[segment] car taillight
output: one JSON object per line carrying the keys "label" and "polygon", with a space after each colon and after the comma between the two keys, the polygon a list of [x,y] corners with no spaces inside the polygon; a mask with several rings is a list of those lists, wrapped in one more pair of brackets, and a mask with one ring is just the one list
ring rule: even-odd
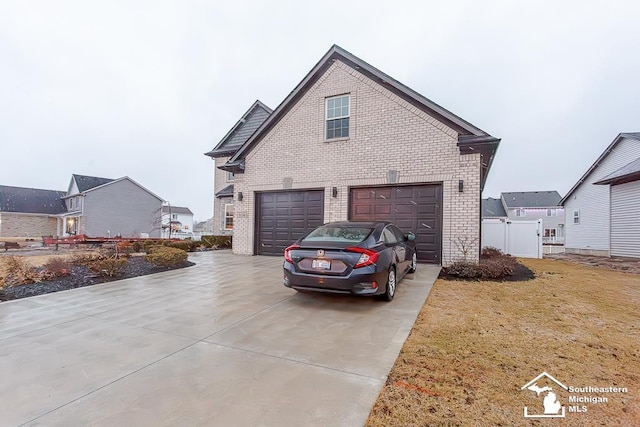
{"label": "car taillight", "polygon": [[293,261],[291,257],[290,252],[292,250],[298,249],[300,247],[296,245],[291,245],[285,249],[284,254],[285,261],[286,261],[293,264]]}
{"label": "car taillight", "polygon": [[372,251],[373,250],[357,247],[350,247],[345,249],[346,251],[360,253],[360,257],[354,266],[354,268],[358,268],[377,263],[378,257],[378,252]]}

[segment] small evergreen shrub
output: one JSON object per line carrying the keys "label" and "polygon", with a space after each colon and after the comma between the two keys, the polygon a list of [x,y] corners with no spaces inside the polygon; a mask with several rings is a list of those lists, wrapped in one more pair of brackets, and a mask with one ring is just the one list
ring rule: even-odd
{"label": "small evergreen shrub", "polygon": [[190,252],[194,251],[197,246],[198,245],[194,245],[194,242],[189,240],[181,240],[177,241],[167,241],[162,245],[169,247],[175,248]]}
{"label": "small evergreen shrub", "polygon": [[182,264],[187,260],[188,256],[187,252],[181,249],[164,246],[152,246],[145,257],[145,260],[157,266],[176,266]]}

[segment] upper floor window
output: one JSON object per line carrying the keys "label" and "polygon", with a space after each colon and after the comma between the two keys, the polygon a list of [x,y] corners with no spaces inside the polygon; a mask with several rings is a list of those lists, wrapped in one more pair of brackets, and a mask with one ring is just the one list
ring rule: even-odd
{"label": "upper floor window", "polygon": [[69,209],[73,209],[74,204],[73,201],[74,203],[74,198],[70,198],[69,201]]}
{"label": "upper floor window", "polygon": [[234,181],[234,177],[235,177],[233,172],[229,171],[227,171],[226,174],[226,178],[227,182],[229,182]]}
{"label": "upper floor window", "polygon": [[547,209],[546,212],[546,216],[548,217],[552,217],[557,215],[557,213],[556,209]]}
{"label": "upper floor window", "polygon": [[176,214],[172,214],[171,217],[172,220],[176,220],[178,219],[178,215]]}
{"label": "upper floor window", "polygon": [[580,211],[578,210],[574,210],[573,213],[573,224],[580,224]]}
{"label": "upper floor window", "polygon": [[341,96],[326,98],[326,139],[341,138],[345,138],[349,136],[350,97],[349,95],[341,95]]}
{"label": "upper floor window", "polygon": [[525,209],[516,209],[515,214],[516,212],[516,217],[524,217],[526,216],[526,212]]}

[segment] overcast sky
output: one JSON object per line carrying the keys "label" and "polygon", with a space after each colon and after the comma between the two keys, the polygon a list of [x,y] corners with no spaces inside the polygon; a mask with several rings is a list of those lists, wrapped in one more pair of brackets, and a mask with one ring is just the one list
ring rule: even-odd
{"label": "overcast sky", "polygon": [[352,1],[330,3],[295,1],[47,1],[0,0],[0,185],[66,190],[73,173],[111,178],[128,176],[176,206],[188,206],[199,221],[212,217],[213,161],[202,154],[212,149],[257,98],[274,109],[335,42],[343,48],[502,141],[483,196],[497,196],[504,191],[558,190],[563,196],[619,132],[640,131],[640,2],[630,1]]}

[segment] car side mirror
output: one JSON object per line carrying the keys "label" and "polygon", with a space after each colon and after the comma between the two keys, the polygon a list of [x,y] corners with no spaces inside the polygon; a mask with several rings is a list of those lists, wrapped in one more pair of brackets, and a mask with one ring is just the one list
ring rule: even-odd
{"label": "car side mirror", "polygon": [[409,233],[405,235],[405,240],[407,241],[411,241],[411,242],[415,241],[416,237],[414,233]]}

